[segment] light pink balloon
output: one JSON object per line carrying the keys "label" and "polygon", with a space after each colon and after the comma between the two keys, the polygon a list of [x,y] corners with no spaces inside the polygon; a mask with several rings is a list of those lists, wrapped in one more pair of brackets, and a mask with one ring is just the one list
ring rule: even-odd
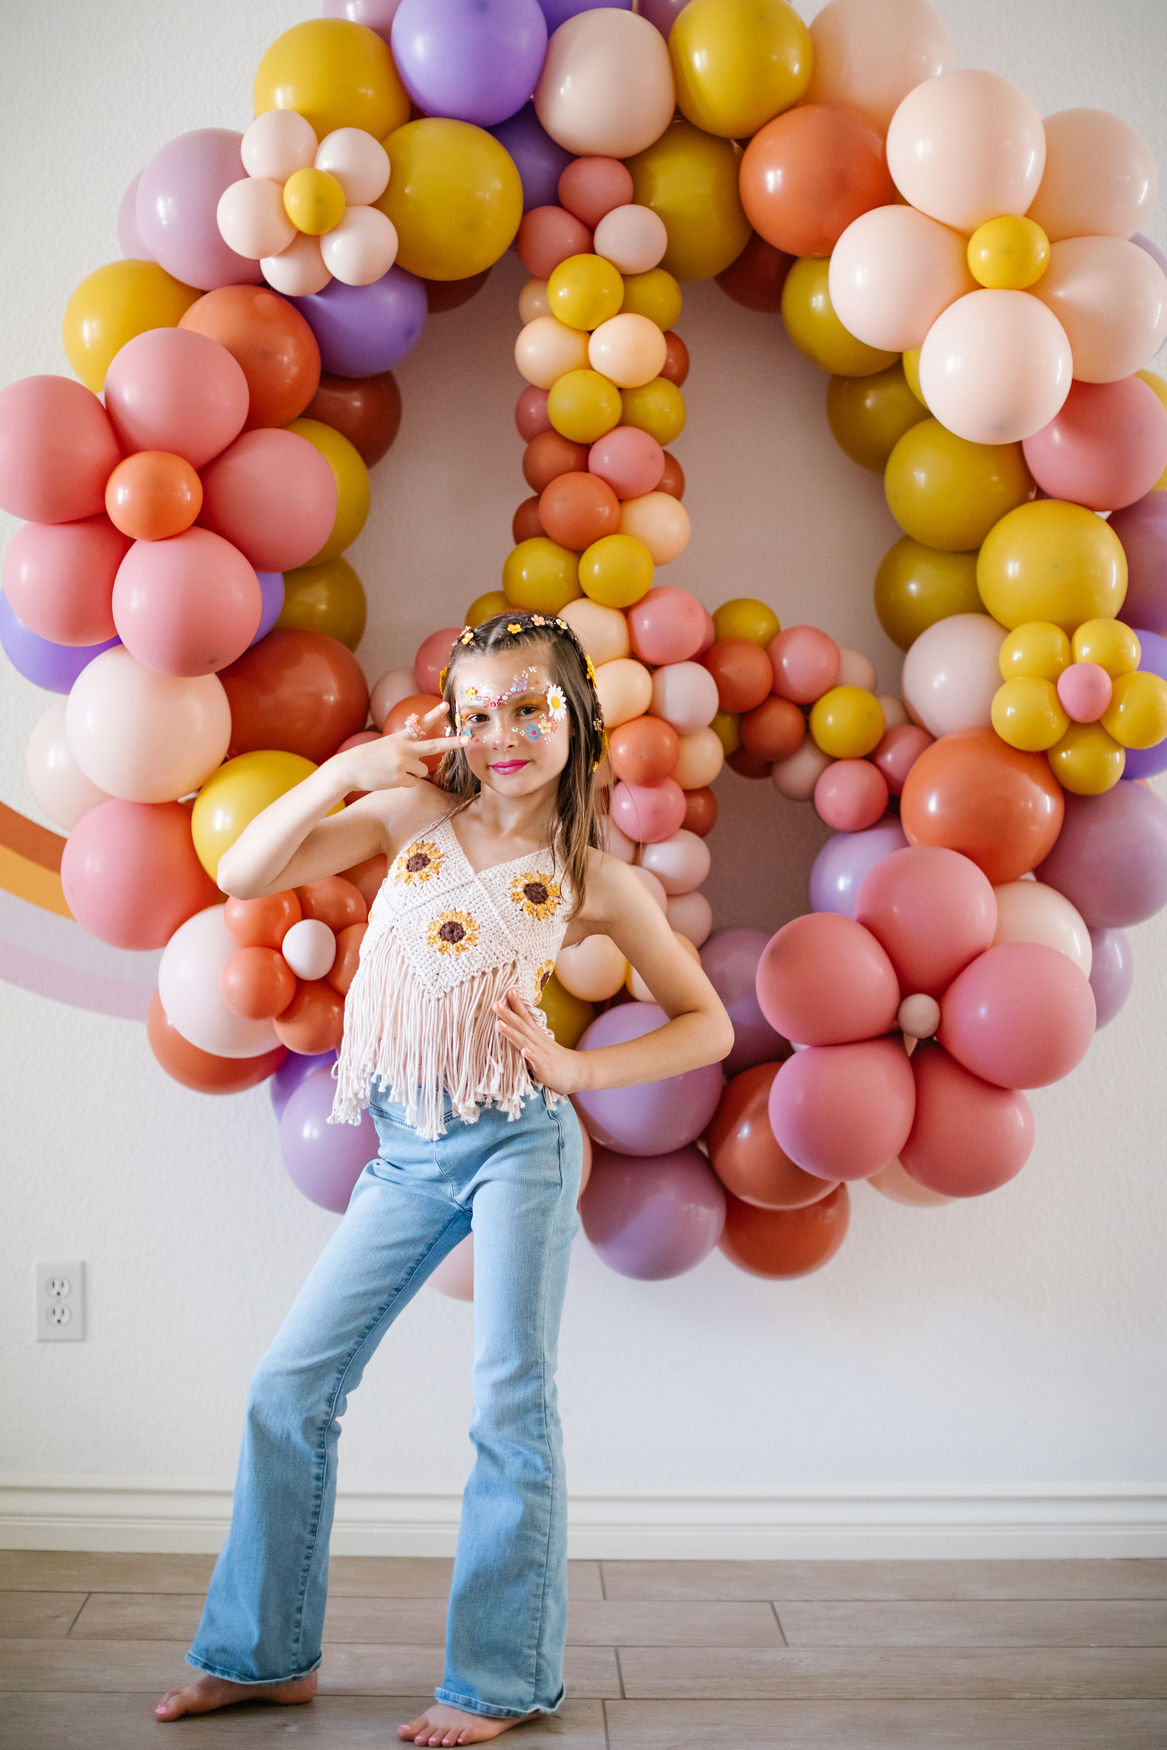
{"label": "light pink balloon", "polygon": [[698,948],[704,944],[712,931],[713,923],[712,907],[707,897],[698,890],[670,896],[666,910],[669,924],[676,932],[685,936]]}
{"label": "light pink balloon", "polygon": [[1074,382],[1066,401],[1054,420],[1024,441],[1025,461],[1039,487],[1051,497],[1078,503],[1097,511],[1109,511],[1129,506],[1152,490],[1167,464],[1167,409],[1148,384],[1135,376],[1108,383]]}
{"label": "light pink balloon", "polygon": [[934,737],[990,724],[992,698],[1002,683],[998,655],[1006,635],[1005,629],[987,614],[956,614],[937,621],[918,635],[904,657],[901,684],[902,695],[916,720]]}
{"label": "light pink balloon", "polygon": [[41,809],[63,831],[69,833],[90,810],[108,799],[108,794],[81,772],[68,747],[65,734],[66,699],[59,696],[34,725],[26,749],[25,769],[31,791]]}
{"label": "light pink balloon", "polygon": [[772,782],[778,793],[791,800],[808,801],[812,798],[819,779],[831,762],[831,756],[823,752],[808,735],[795,753],[784,760],[776,762],[771,767]]}
{"label": "light pink balloon", "polygon": [[220,197],[216,211],[216,220],[224,241],[238,254],[254,260],[277,254],[293,242],[298,233],[284,207],[282,184],[265,177],[248,176],[229,185]]}
{"label": "light pink balloon", "polygon": [[105,403],[109,418],[125,451],[160,450],[180,455],[198,470],[218,454],[241,432],[250,406],[247,379],[235,358],[221,344],[189,328],[153,328],[132,338],[117,353],[109,366],[105,386]]}
{"label": "light pink balloon", "polygon": [[594,252],[610,260],[624,275],[648,271],[660,263],[668,247],[668,234],[663,220],[650,208],[632,202],[615,208],[601,218],[594,232]]}
{"label": "light pink balloon", "polygon": [[1073,662],[1058,676],[1056,688],[1059,701],[1066,713],[1074,722],[1085,723],[1096,722],[1108,707],[1113,696],[1113,683],[1109,674],[1098,664],[1090,662]]}
{"label": "light pink balloon", "polygon": [[956,66],[955,43],[946,25],[926,0],[829,0],[809,24],[813,53],[811,82],[805,97],[807,103],[843,105],[858,109],[883,133],[904,96],[919,84]]}
{"label": "light pink balloon", "polygon": [[968,233],[990,218],[1005,214],[1024,214],[1036,195],[1045,165],[1045,137],[1040,114],[1026,94],[998,75],[982,70],[960,70],[943,74],[916,86],[902,101],[889,125],[886,144],[888,169],[904,198],[932,218]]}
{"label": "light pink balloon", "polygon": [[863,214],[845,229],[832,252],[827,282],[832,307],[847,329],[866,344],[885,350],[902,351],[919,347],[933,322],[953,301],[974,289],[976,283],[967,265],[965,237],[910,206],[883,206]]}
{"label": "light pink balloon", "polygon": [[809,1046],[842,1044],[888,1033],[894,1025],[901,993],[891,959],[871,932],[851,918],[833,912],[807,913],[789,922],[770,939],[759,958],[756,981],[759,1006],[770,1027],[792,1041]]}
{"label": "light pink balloon", "polygon": [[3,557],[3,589],[14,611],[30,631],[54,643],[81,646],[104,642],[116,635],[111,603],[114,577],[132,542],[103,516],[56,524],[28,523],[16,531]]}
{"label": "light pink balloon", "polygon": [[285,297],[307,297],[321,291],[331,282],[331,271],[324,261],[319,238],[299,232],[291,243],[277,254],[261,257],[260,264],[263,275],[271,288]]}
{"label": "light pink balloon", "polygon": [[296,171],[312,166],[317,149],[316,136],[311,124],[297,110],[280,108],[264,112],[254,119],[242,135],[240,147],[241,160],[249,176],[255,179],[269,179],[281,185]]}
{"label": "light pink balloon", "polygon": [[640,784],[621,781],[614,786],[611,798],[611,818],[617,828],[633,840],[647,844],[668,838],[682,826],[686,808],[685,794],[672,778],[666,778],[654,784]]}
{"label": "light pink balloon", "polygon": [[320,238],[320,247],[323,263],[337,280],[352,287],[368,285],[381,278],[395,263],[398,247],[398,233],[392,222],[377,208],[370,206],[355,206],[348,209],[337,226]]}
{"label": "light pink balloon", "polygon": [[309,563],[331,534],[337,511],[337,484],[330,465],[314,445],[296,433],[280,429],[256,429],[242,434],[204,470],[202,477],[204,499],[198,522],[237,546],[257,571],[281,572]]}
{"label": "light pink balloon", "polygon": [[1090,982],[1065,954],[1044,944],[1014,941],[991,947],[965,967],[941,998],[940,1044],[970,1072],[999,1087],[1017,1089],[1043,1086],[1065,1077],[1084,1056],[1095,1032],[1096,1011]]}
{"label": "light pink balloon", "polygon": [[1108,236],[1080,236],[1052,244],[1048,269],[1029,294],[1044,302],[1057,318],[1066,333],[1072,353],[1074,378],[1089,382],[1108,382],[1129,376],[1149,362],[1167,336],[1167,278],[1153,256],[1135,242]]}
{"label": "light pink balloon", "polygon": [[320,919],[302,918],[289,928],[281,941],[280,950],[289,967],[298,977],[309,980],[318,980],[326,976],[333,966],[337,951],[337,938],[332,928]]}
{"label": "light pink balloon", "polygon": [[1019,880],[994,887],[998,917],[992,945],[1013,941],[1037,942],[1063,952],[1088,979],[1092,970],[1093,950],[1089,929],[1077,909],[1057,890],[1035,880]]}
{"label": "light pink balloon", "polygon": [[264,603],[255,569],[231,543],[205,529],[192,527],[167,540],[134,542],[118,570],[112,600],[114,622],[124,645],[138,661],[169,676],[207,675],[225,667],[247,651],[259,626]]}
{"label": "light pink balloon", "polygon": [[180,135],[159,150],[140,174],[135,202],[136,227],[151,255],[167,272],[184,284],[208,290],[230,285],[259,283],[260,273],[255,263],[239,255],[221,238],[216,218],[217,202],[227,186],[242,177],[241,134],[227,129],[207,128]]}
{"label": "light pink balloon", "polygon": [[645,843],[639,856],[642,872],[654,874],[668,895],[679,895],[699,887],[709,876],[711,865],[711,854],[705,839],[683,828],[665,838]]}
{"label": "light pink balloon", "polygon": [[770,1087],[769,1118],[777,1142],[797,1165],[816,1176],[833,1181],[865,1179],[899,1156],[911,1130],[915,1106],[915,1091],[910,1061],[898,1040],[874,1039],[850,1044],[821,1046],[801,1051],[783,1063]]}
{"label": "light pink balloon", "polygon": [[888,782],[875,765],[864,759],[839,759],[826,769],[816,783],[813,800],[819,817],[834,831],[857,832],[872,826],[881,819],[887,807],[889,796]]}
{"label": "light pink balloon", "polygon": [[271,1020],[250,1020],[237,1015],[225,1005],[219,991],[221,969],[239,945],[225,924],[223,906],[214,904],[196,913],[180,926],[164,948],[158,971],[158,989],[163,1008],[170,1023],[188,1042],[213,1055],[235,1058],[254,1056],[272,1049],[278,1042]]}
{"label": "light pink balloon", "polygon": [[96,656],[78,676],[67,701],[65,723],[68,748],[81,772],[110,795],[132,801],[159,802],[179,799],[196,792],[226,756],[231,734],[231,715],[226,693],[216,675],[179,678],[161,674],[140,664],[124,647],[117,646]]}
{"label": "light pink balloon", "polygon": [[79,382],[52,374],[22,378],[0,389],[0,508],[25,521],[55,524],[103,514],[105,489],[109,474],[122,458],[118,440],[99,398]]}
{"label": "light pink balloon", "polygon": [[652,587],[627,613],[627,624],[633,652],[645,662],[660,665],[687,660],[695,656],[703,640],[705,625],[705,609],[690,591],[679,587],[665,585]]}
{"label": "light pink balloon", "polygon": [[1024,1165],[1032,1149],[1035,1131],[1032,1112],[1023,1093],[993,1087],[961,1067],[941,1047],[929,1046],[917,1050],[911,1060],[916,1089],[915,1117],[910,1136],[899,1154],[902,1167],[915,1181],[947,1197],[971,1197],[991,1192],[1014,1177]]}
{"label": "light pink balloon", "polygon": [[342,187],[348,206],[365,205],[378,199],[388,184],[391,162],[382,144],[362,128],[344,127],[333,131],[323,138],[314,155],[314,166],[333,175]]}
{"label": "light pink balloon", "polygon": [[997,908],[991,884],[976,864],[957,852],[940,847],[908,846],[881,859],[865,876],[856,899],[855,918],[878,940],[890,959],[904,993],[939,996],[961,969],[990,946],[997,923]]}
{"label": "light pink balloon", "polygon": [[693,733],[711,723],[719,708],[717,683],[712,674],[698,662],[688,661],[664,665],[656,670],[652,678],[652,711],[669,722],[681,734]]}
{"label": "light pink balloon", "polygon": [[1154,209],[1158,187],[1158,173],[1153,152],[1139,133],[1122,118],[1097,109],[1079,108],[1062,111],[1045,118],[1046,158],[1044,176],[1027,216],[1041,226],[1052,243],[1073,236],[1108,235],[1131,238]]}
{"label": "light pink balloon", "polygon": [[570,17],[553,33],[533,96],[540,125],[557,143],[576,155],[601,155],[624,159],[647,148],[662,134],[672,118],[676,99],[672,67],[665,41],[652,23],[631,13],[603,8]]}
{"label": "light pink balloon", "polygon": [[412,668],[399,667],[387,671],[375,682],[370,695],[370,715],[378,730],[382,729],[391,709],[403,699],[417,692],[419,688]]}
{"label": "light pink balloon", "polygon": [[445,1257],[428,1278],[429,1287],[445,1297],[471,1303],[474,1297],[474,1265],[473,1234],[468,1234]]}
{"label": "light pink balloon", "polygon": [[1076,368],[1068,334],[1052,309],[1024,291],[982,289],[961,297],[937,318],[924,340],[919,355],[919,384],[929,409],[940,422],[957,435],[977,444],[1002,444],[1025,439],[1051,421],[1065,402]]}

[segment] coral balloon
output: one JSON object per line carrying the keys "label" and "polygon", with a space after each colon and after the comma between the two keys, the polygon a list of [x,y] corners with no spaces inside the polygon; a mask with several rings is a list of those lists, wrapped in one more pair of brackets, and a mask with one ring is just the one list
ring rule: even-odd
{"label": "coral balloon", "polygon": [[315,1055],[336,1049],[339,1045],[343,1028],[344,1000],[326,981],[300,981],[291,1001],[271,1023],[278,1038],[288,1049],[304,1055]]}
{"label": "coral balloon", "polygon": [[244,429],[284,425],[306,411],[317,390],[320,377],[320,352],[315,338],[303,315],[284,298],[265,287],[230,285],[207,293],[190,306],[179,320],[178,327],[199,333],[222,345],[240,365],[247,383],[249,402]]}
{"label": "coral balloon", "polygon": [[1052,849],[1062,827],[1065,802],[1061,788],[1043,756],[1012,749],[987,727],[944,736],[922,752],[907,775],[901,799],[901,824],[911,844],[943,846],[971,858],[994,885],[1014,880],[1036,868]]}
{"label": "coral balloon", "polygon": [[893,1026],[901,995],[892,962],[876,938],[853,919],[833,913],[810,913],[794,919],[772,937],[758,960],[757,994],[763,1016],[776,1031],[799,1044],[819,1046],[847,1043],[887,1033]]}
{"label": "coral balloon", "polygon": [[882,138],[872,125],[853,111],[818,105],[802,105],[770,121],[752,136],[742,157],[739,174],[742,204],[753,229],[775,248],[793,256],[829,256],[846,229],[863,213],[891,204],[896,193],[885,163]]}
{"label": "coral balloon", "polygon": [[727,1200],[726,1217],[719,1248],[735,1265],[749,1273],[773,1279],[794,1278],[811,1273],[829,1261],[841,1247],[849,1225],[850,1199],[846,1185],[838,1184],[812,1205],[798,1209],[763,1210],[731,1195]]}
{"label": "coral balloon", "polygon": [[846,1044],[814,1047],[797,1053],[780,1067],[771,1088],[768,1111],[776,1140],[793,1161],[809,1173],[828,1180],[853,1180],[867,1177],[898,1156],[911,1130],[915,1104],[915,1093],[910,1062],[899,1040],[878,1039]]}
{"label": "coral balloon", "polygon": [[295,995],[297,986],[296,975],[280,953],[269,947],[253,946],[239,949],[224,962],[220,975],[220,996],[233,1013],[249,1019],[272,1019],[286,1009]]}
{"label": "coral balloon", "polygon": [[979,1196],[1000,1187],[1020,1172],[1031,1152],[1035,1131],[1032,1111],[1023,1093],[992,1086],[962,1067],[939,1046],[929,1045],[918,1048],[911,1061],[916,1087],[916,1108],[912,1131],[901,1152],[900,1163],[915,1181],[947,1197]]}

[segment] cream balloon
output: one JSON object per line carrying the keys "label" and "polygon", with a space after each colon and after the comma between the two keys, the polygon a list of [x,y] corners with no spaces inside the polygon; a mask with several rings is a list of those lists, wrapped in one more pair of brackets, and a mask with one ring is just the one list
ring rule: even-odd
{"label": "cream balloon", "polygon": [[108,793],[95,784],[81,771],[68,747],[65,730],[66,699],[59,696],[36,722],[27,743],[25,769],[31,791],[41,809],[63,831],[69,833],[91,809],[110,798]]}
{"label": "cream balloon", "polygon": [[651,702],[654,713],[668,722],[681,734],[691,734],[711,724],[719,708],[717,683],[710,671],[698,662],[687,661],[663,665],[656,670],[651,679]]}
{"label": "cream balloon", "polygon": [[645,666],[631,658],[618,658],[597,666],[595,684],[606,727],[609,731],[647,711],[652,703],[654,694],[654,679]]}
{"label": "cream balloon", "polygon": [[609,1000],[623,985],[627,969],[625,956],[611,939],[602,935],[593,935],[576,945],[561,949],[556,961],[555,972],[560,982],[572,995],[591,1002]]}
{"label": "cream balloon", "polygon": [[863,653],[852,648],[839,646],[839,672],[835,685],[857,687],[874,693],[877,682],[876,670],[870,659]]}
{"label": "cream balloon", "polygon": [[326,976],[334,964],[337,950],[337,941],[334,931],[320,919],[302,918],[288,928],[280,944],[280,950],[286,963],[298,977],[308,980],[318,980]]}
{"label": "cream balloon", "polygon": [[953,69],[957,60],[954,42],[946,25],[926,0],[829,0],[809,24],[813,55],[811,80],[804,101],[809,104],[838,104],[859,110],[883,133],[904,97],[921,82]]}
{"label": "cream balloon", "polygon": [[268,178],[281,184],[298,170],[311,167],[317,148],[316,134],[310,123],[295,109],[272,109],[256,117],[242,135],[240,150],[242,162],[250,177]]}
{"label": "cream balloon", "polygon": [[225,757],[231,736],[231,715],[226,692],[216,674],[185,678],[166,675],[140,665],[121,645],[95,656],[78,677],[66,702],[65,732],[68,749],[81,772],[112,797],[139,802],[176,801],[197,791]]}
{"label": "cream balloon", "polygon": [[997,903],[998,919],[992,945],[1008,942],[1035,942],[1057,949],[1073,961],[1088,979],[1092,970],[1093,947],[1089,929],[1080,913],[1061,892],[1037,880],[1018,880],[994,887]]}
{"label": "cream balloon", "polygon": [[324,262],[318,238],[298,233],[293,241],[279,253],[262,257],[260,263],[264,277],[272,288],[286,297],[309,296],[323,289],[330,282],[331,272]]}
{"label": "cream balloon", "polygon": [[220,196],[216,210],[216,221],[224,242],[239,255],[252,259],[278,254],[292,243],[298,232],[284,210],[282,185],[266,178],[248,177],[230,184]]}
{"label": "cream balloon", "polygon": [[353,287],[368,285],[383,277],[395,263],[398,246],[398,235],[395,226],[379,209],[369,206],[356,206],[347,210],[339,224],[318,240],[322,260],[335,279]]}
{"label": "cream balloon", "polygon": [[915,638],[904,659],[901,686],[903,697],[915,720],[936,737],[991,724],[991,701],[1001,683],[999,652],[1007,631],[986,614],[957,614],[939,620]]}
{"label": "cream balloon", "polygon": [[222,967],[240,946],[225,924],[223,906],[213,905],[189,917],[172,936],[163,951],[158,970],[158,993],[168,1021],[190,1044],[218,1056],[236,1058],[256,1056],[274,1048],[279,1043],[271,1020],[249,1020],[234,1013],[223,1001],[219,989]]}
{"label": "cream balloon", "polygon": [[1027,216],[1040,226],[1052,243],[1071,237],[1108,235],[1130,239],[1155,207],[1159,178],[1154,156],[1144,138],[1124,119],[1097,109],[1080,108],[1058,112],[1045,119],[1046,161],[1042,181]]}
{"label": "cream balloon", "polygon": [[1087,382],[1118,381],[1146,365],[1167,337],[1167,279],[1155,258],[1132,241],[1108,236],[1083,236],[1060,241],[1051,247],[1049,266],[1031,293],[1052,311],[1065,331],[1072,354],[1074,377]]}
{"label": "cream balloon", "polygon": [[713,916],[711,903],[701,891],[695,889],[687,892],[669,896],[666,916],[675,933],[683,936],[699,949],[711,934],[713,926]]}
{"label": "cream balloon", "polygon": [[832,253],[828,273],[828,294],[841,323],[858,339],[876,348],[901,352],[919,347],[933,322],[955,300],[976,287],[967,264],[966,239],[957,232],[909,206],[878,206],[856,219],[843,231]]}
{"label": "cream balloon", "polygon": [[888,168],[904,199],[932,218],[969,233],[987,220],[1007,213],[1024,214],[1037,193],[1045,165],[1045,138],[1040,114],[1026,94],[998,75],[980,70],[959,70],[940,75],[914,87],[897,109],[888,128],[886,147]]}
{"label": "cream balloon", "polygon": [[1025,291],[977,290],[957,300],[934,322],[919,352],[919,380],[927,405],[937,420],[956,435],[976,444],[997,445],[1023,440],[1046,427],[1065,403],[1076,368],[1067,331],[1052,310]]}
{"label": "cream balloon", "polygon": [[629,655],[630,639],[627,618],[619,609],[607,607],[583,595],[562,608],[560,615],[574,631],[596,667]]}
{"label": "cream balloon", "polygon": [[665,39],[651,22],[630,12],[604,7],[571,16],[552,34],[533,98],[539,122],[552,139],[575,155],[600,155],[624,159],[648,148],[665,131],[673,115],[676,100],[673,73]]}
{"label": "cream balloon", "polygon": [[664,221],[650,208],[634,202],[613,209],[602,217],[594,230],[594,251],[613,263],[623,275],[647,272],[659,264],[668,248],[668,233]]}

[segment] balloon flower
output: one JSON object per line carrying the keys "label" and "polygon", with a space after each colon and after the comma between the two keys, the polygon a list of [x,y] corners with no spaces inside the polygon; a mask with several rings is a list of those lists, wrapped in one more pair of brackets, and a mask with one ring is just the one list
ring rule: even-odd
{"label": "balloon flower", "polygon": [[220,966],[218,995],[233,1014],[250,1021],[271,1020],[277,1040],[289,1050],[310,1057],[337,1049],[341,1039],[345,998],[354,975],[367,922],[367,904],[356,886],[338,875],[256,900],[228,900],[223,921],[238,946]]}

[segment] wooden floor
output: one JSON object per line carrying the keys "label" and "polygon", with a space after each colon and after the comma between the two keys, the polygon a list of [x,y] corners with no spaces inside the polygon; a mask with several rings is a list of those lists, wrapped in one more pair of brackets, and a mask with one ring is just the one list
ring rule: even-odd
{"label": "wooden floor", "polygon": [[[715,1750],[743,1744],[813,1750],[1163,1750],[1167,1743],[1167,1560],[1013,1562],[573,1562],[565,1703],[559,1714],[507,1737],[521,1750]],[[314,1704],[290,1710],[254,1705],[166,1726],[151,1717],[157,1694],[180,1679],[212,1562],[210,1557],[0,1552],[0,1743],[12,1750],[136,1750],[146,1745],[308,1745],[347,1750],[396,1745],[396,1723],[423,1708],[439,1679],[449,1561],[401,1558],[334,1559],[320,1692]]]}

